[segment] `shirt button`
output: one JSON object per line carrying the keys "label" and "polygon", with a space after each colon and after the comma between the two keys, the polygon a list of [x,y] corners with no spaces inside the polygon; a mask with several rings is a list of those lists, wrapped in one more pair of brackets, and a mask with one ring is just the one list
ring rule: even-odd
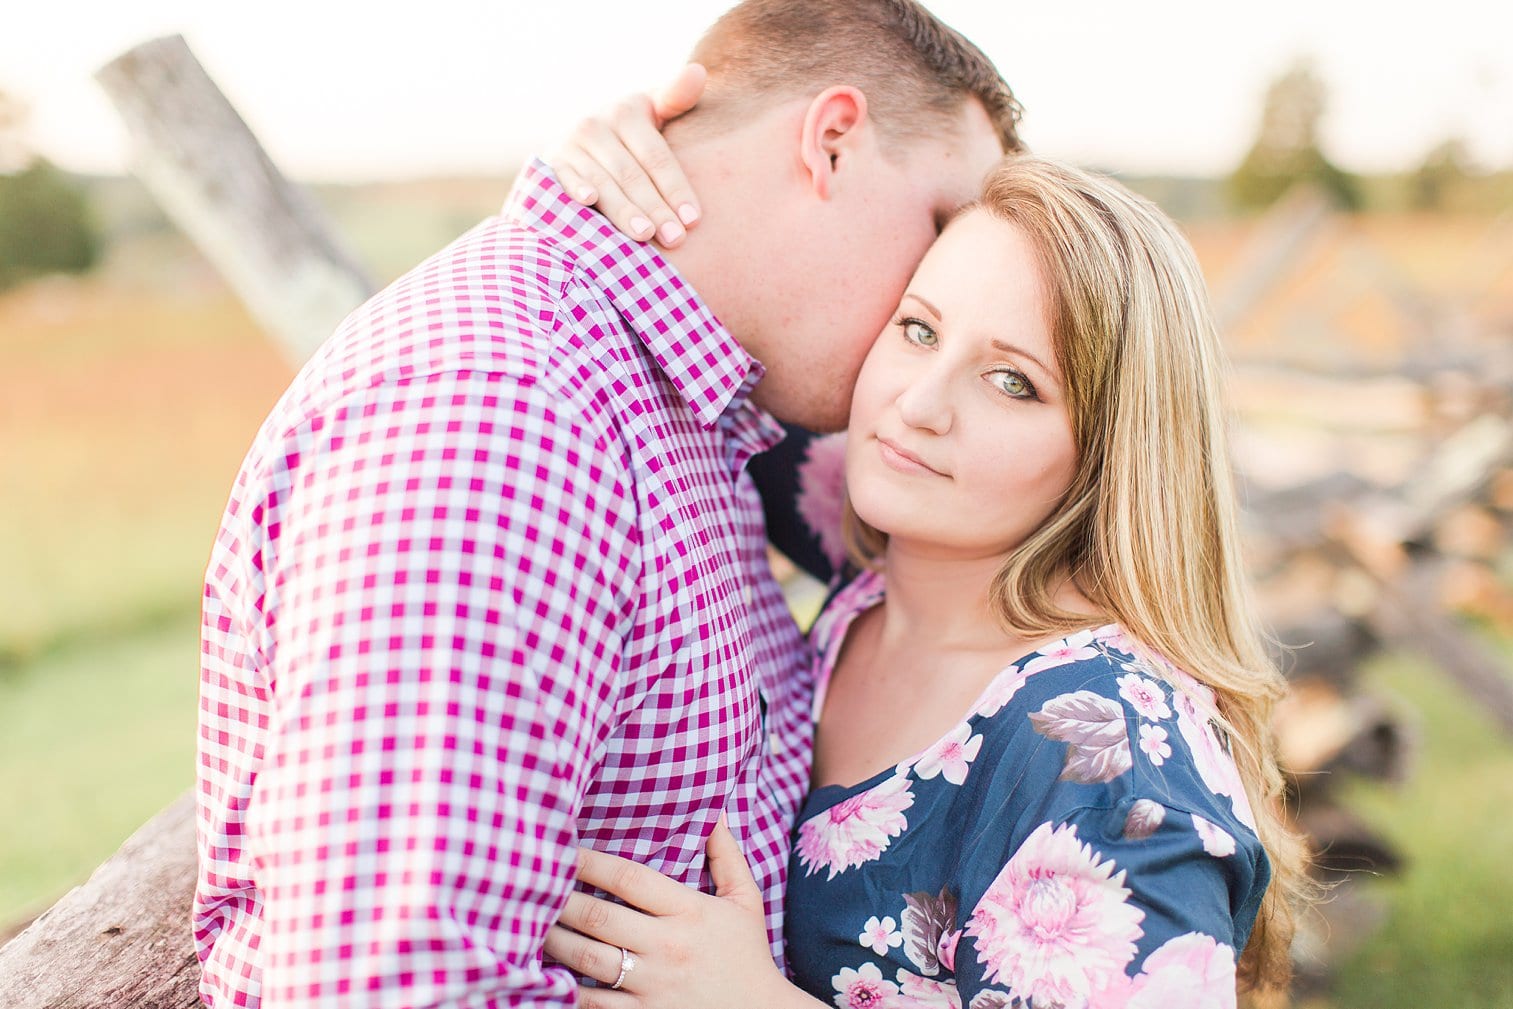
{"label": "shirt button", "polygon": [[768,740],[769,753],[775,754],[779,752],[779,735],[775,732],[769,733]]}
{"label": "shirt button", "polygon": [[749,584],[744,586],[742,595],[744,602],[747,607],[751,607],[754,602],[754,589]]}

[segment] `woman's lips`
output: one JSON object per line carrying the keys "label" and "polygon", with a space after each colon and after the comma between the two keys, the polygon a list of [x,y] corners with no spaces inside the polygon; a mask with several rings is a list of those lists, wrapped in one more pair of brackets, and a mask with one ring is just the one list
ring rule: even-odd
{"label": "woman's lips", "polygon": [[946,475],[927,464],[923,459],[894,442],[880,436],[877,439],[883,461],[892,468],[901,472],[915,474],[921,473],[942,476]]}

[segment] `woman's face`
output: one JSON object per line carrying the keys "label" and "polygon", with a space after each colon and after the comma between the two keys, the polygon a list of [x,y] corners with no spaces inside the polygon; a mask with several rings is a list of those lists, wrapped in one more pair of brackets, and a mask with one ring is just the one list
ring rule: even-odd
{"label": "woman's face", "polygon": [[864,521],[890,536],[893,543],[954,557],[1006,556],[1052,513],[1074,476],[1077,451],[1053,346],[1044,279],[1029,239],[1018,227],[976,209],[956,219],[930,249],[912,278],[893,321],[871,348],[860,372],[850,415],[846,475],[853,508]]}

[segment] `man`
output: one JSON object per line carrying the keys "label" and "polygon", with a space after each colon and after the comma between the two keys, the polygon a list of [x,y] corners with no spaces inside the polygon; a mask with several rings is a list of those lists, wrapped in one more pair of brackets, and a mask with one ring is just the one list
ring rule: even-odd
{"label": "man", "polygon": [[1015,139],[1013,98],[982,54],[905,0],[747,1],[722,18],[693,54],[711,70],[707,96],[669,138],[705,205],[699,229],[666,257],[621,239],[600,216],[573,203],[539,161],[523,171],[500,217],[482,224],[356,311],[297,377],[262,428],[237,478],[209,566],[205,591],[200,745],[199,878],[193,917],[209,1006],[572,1006],[575,984],[566,970],[541,965],[541,941],[573,885],[576,844],[631,857],[693,885],[701,884],[703,838],[723,811],[765,891],[774,955],[781,958],[781,903],[790,824],[806,786],[810,755],[804,644],[765,565],[762,514],[745,463],[781,437],[775,418],[821,428],[839,426],[858,366],[943,217],[974,194],[983,172]]}

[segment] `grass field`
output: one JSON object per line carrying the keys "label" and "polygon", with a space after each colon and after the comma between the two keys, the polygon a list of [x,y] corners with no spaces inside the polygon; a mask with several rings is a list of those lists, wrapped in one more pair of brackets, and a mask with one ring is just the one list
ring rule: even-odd
{"label": "grass field", "polygon": [[1498,731],[1472,703],[1421,663],[1399,659],[1376,663],[1368,682],[1422,719],[1422,753],[1410,780],[1401,788],[1361,785],[1351,790],[1346,801],[1401,847],[1409,863],[1402,877],[1379,884],[1391,908],[1384,928],[1346,965],[1335,993],[1336,1005],[1353,1009],[1463,1005],[1486,1009],[1513,1009],[1513,815],[1513,741]]}
{"label": "grass field", "polygon": [[6,475],[0,513],[0,669],[81,635],[111,634],[198,604],[197,568],[202,567],[238,463],[262,418],[291,374],[232,298],[219,284],[184,285],[189,289],[131,292],[104,281],[58,279],[0,295],[0,443]]}
{"label": "grass field", "polygon": [[0,897],[0,926],[41,910],[67,888],[79,882],[149,816],[192,785],[198,661],[197,615],[192,609],[162,622],[111,638],[61,647],[0,679]]}
{"label": "grass field", "polygon": [[[117,259],[100,278],[48,281],[0,296],[0,552],[0,926],[38,910],[80,880],[134,828],[192,783],[198,592],[205,558],[237,462],[290,373],[227,291],[182,250],[167,274]],[[1330,1005],[1342,1009],[1420,1009],[1441,1004],[1513,1009],[1513,803],[1513,743],[1496,732],[1465,699],[1419,662],[1395,658],[1373,665],[1367,680],[1422,718],[1422,759],[1406,787],[1357,786],[1349,802],[1403,848],[1411,862],[1402,879],[1372,883],[1389,904],[1387,923],[1344,966]],[[399,263],[409,252],[389,241],[378,258]]]}

